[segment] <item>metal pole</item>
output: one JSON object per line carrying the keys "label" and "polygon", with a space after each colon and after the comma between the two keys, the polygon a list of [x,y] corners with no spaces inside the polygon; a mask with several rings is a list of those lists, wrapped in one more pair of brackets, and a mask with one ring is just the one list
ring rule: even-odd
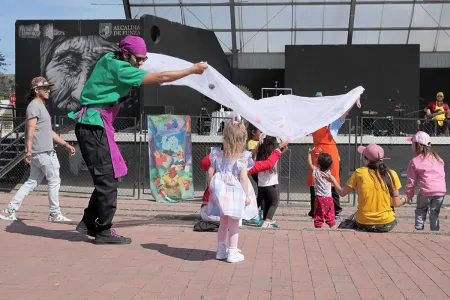
{"label": "metal pole", "polygon": [[[355,141],[354,146],[355,144],[354,151],[354,160],[353,171],[357,170],[356,169],[357,153],[358,141],[358,128],[360,128],[361,135],[362,137],[363,127],[363,118],[361,118],[361,122],[359,122],[359,118],[360,117],[356,116],[355,135]],[[357,192],[353,191],[353,207],[355,206],[356,202],[356,193]]]}
{"label": "metal pole", "polygon": [[136,195],[136,187],[138,187],[138,182],[139,162],[139,157],[136,156],[137,137],[136,127],[137,121],[135,116],[134,119],[133,117],[134,121],[133,127],[134,129],[134,137],[133,150],[133,154],[135,158],[134,160],[135,162],[135,167],[133,189],[133,197],[137,196]]}
{"label": "metal pole", "polygon": [[139,143],[139,155],[138,182],[138,199],[140,199],[141,193],[141,184],[144,189],[144,185],[143,182],[141,183],[141,172],[143,163],[142,162],[142,139],[143,127],[142,127],[144,120],[144,115],[142,112],[140,120]]}
{"label": "metal pole", "polygon": [[131,9],[129,0],[123,0],[123,4],[125,16],[126,19],[131,19]]}
{"label": "metal pole", "polygon": [[355,14],[356,0],[352,0],[351,2],[349,20],[348,34],[347,41],[347,45],[351,45],[352,43],[353,32],[354,26],[354,20]]}
{"label": "metal pole", "polygon": [[238,52],[237,48],[236,35],[236,31],[235,10],[235,2],[234,0],[230,0],[230,17],[231,25],[232,43],[232,47],[231,52],[232,50],[231,65],[231,81],[236,84],[238,81],[238,58],[237,54]]}

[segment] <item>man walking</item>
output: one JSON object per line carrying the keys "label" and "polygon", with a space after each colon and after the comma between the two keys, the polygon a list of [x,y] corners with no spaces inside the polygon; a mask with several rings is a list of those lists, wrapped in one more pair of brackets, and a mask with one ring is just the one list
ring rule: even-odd
{"label": "man walking", "polygon": [[18,191],[13,198],[6,209],[0,212],[0,219],[12,221],[17,220],[16,213],[19,209],[26,196],[36,188],[45,177],[48,182],[48,195],[50,210],[48,221],[53,222],[66,222],[72,220],[62,215],[59,204],[60,175],[59,174],[60,165],[54,148],[53,141],[61,145],[73,155],[76,150],[70,145],[59,137],[52,129],[51,118],[44,104],[49,98],[51,86],[44,77],[35,77],[31,83],[31,90],[26,99],[30,102],[27,108],[26,113],[27,124],[26,129],[26,146],[25,163],[30,164],[30,175],[28,179]]}

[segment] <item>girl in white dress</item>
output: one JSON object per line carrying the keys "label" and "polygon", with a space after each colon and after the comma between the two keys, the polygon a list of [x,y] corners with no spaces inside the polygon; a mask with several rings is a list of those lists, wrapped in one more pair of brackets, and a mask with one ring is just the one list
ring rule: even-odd
{"label": "girl in white dress", "polygon": [[[253,167],[254,163],[251,152],[245,151],[247,138],[247,133],[244,124],[238,121],[234,121],[227,124],[224,130],[223,137],[223,151],[219,148],[213,148],[210,155],[211,165],[208,171],[209,188],[211,193],[207,211],[208,215],[220,216],[220,226],[218,232],[218,243],[216,259],[221,260],[225,259],[229,262],[238,262],[244,260],[244,256],[237,247],[238,243],[238,231],[240,219],[250,219],[257,215],[256,197],[252,186],[248,178],[248,170]],[[227,248],[227,231],[229,235],[229,248]]]}

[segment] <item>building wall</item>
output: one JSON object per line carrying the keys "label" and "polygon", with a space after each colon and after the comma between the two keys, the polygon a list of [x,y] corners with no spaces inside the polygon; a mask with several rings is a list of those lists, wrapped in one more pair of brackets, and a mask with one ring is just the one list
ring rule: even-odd
{"label": "building wall", "polygon": [[[285,69],[285,53],[238,53],[238,64],[239,68],[246,69]],[[450,68],[450,52],[420,52],[420,68]]]}

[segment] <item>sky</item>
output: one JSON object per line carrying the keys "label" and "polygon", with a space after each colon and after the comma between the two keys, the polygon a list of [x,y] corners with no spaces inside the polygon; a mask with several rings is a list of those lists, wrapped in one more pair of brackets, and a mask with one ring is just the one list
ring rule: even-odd
{"label": "sky", "polygon": [[[2,4],[2,10],[0,13],[0,51],[4,56],[8,65],[4,74],[15,74],[15,24],[16,20],[31,20],[64,19],[125,19],[124,11],[121,0],[61,0],[1,0]],[[90,3],[116,3],[119,5],[93,5]]]}

